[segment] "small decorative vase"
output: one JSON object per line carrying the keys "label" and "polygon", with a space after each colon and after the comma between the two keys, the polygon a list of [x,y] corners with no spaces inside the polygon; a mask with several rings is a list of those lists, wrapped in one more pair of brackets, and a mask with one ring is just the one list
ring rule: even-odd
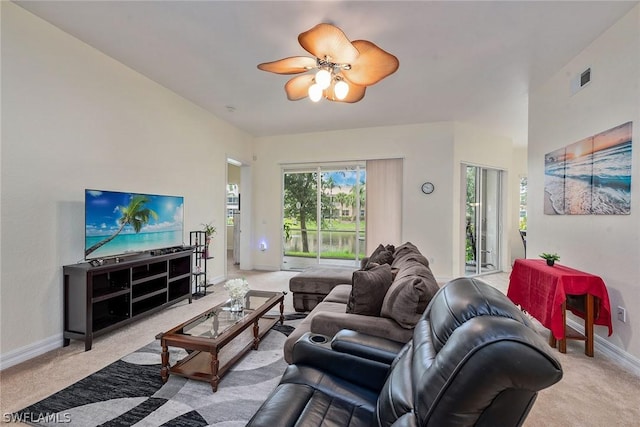
{"label": "small decorative vase", "polygon": [[555,261],[552,259],[547,259],[546,262],[548,266],[554,266]]}
{"label": "small decorative vase", "polygon": [[244,308],[244,297],[236,297],[231,299],[230,306],[230,311],[233,312],[242,312]]}

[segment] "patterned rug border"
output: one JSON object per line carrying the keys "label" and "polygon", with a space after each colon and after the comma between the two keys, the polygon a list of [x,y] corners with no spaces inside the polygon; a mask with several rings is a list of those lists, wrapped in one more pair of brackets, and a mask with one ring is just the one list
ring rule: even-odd
{"label": "patterned rug border", "polygon": [[[18,421],[32,426],[75,425],[84,427],[97,426],[115,427],[120,426],[210,426],[221,425],[225,427],[244,426],[267,396],[277,385],[287,365],[283,358],[283,343],[298,322],[307,316],[303,313],[285,314],[285,325],[276,324],[262,339],[258,350],[248,352],[222,377],[217,392],[213,393],[208,382],[191,380],[172,374],[164,385],[160,377],[160,345],[158,339],[58,392],[11,415],[12,421]],[[187,355],[185,350],[170,348],[170,360],[174,362]]]}

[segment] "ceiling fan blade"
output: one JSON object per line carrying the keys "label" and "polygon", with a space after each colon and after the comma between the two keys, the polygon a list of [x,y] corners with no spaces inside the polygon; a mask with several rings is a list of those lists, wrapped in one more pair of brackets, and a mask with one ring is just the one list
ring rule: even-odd
{"label": "ceiling fan blade", "polygon": [[279,74],[296,74],[305,72],[316,67],[316,59],[309,57],[296,56],[282,59],[275,61],[259,64],[257,67],[261,70]]}
{"label": "ceiling fan blade", "polygon": [[346,97],[341,100],[334,97],[333,88],[329,88],[324,91],[324,97],[328,100],[336,102],[353,103],[357,102],[363,99],[365,95],[366,90],[366,86],[360,86],[348,81],[349,91]]}
{"label": "ceiling fan blade", "polygon": [[322,59],[328,59],[332,62],[337,63],[346,63],[350,64],[358,58],[359,53],[346,36],[342,30],[330,24],[321,23],[309,30],[300,34],[298,38],[299,43],[304,49],[316,57]]}
{"label": "ceiling fan blade", "polygon": [[294,77],[288,81],[285,85],[285,91],[289,100],[293,101],[302,99],[308,96],[308,89],[313,83],[314,75],[308,74]]}
{"label": "ceiling fan blade", "polygon": [[399,66],[399,61],[395,56],[383,50],[373,43],[365,40],[357,40],[352,43],[360,53],[356,61],[351,64],[351,69],[341,71],[348,79],[348,80],[358,85],[369,86],[374,84],[383,79],[397,70]]}

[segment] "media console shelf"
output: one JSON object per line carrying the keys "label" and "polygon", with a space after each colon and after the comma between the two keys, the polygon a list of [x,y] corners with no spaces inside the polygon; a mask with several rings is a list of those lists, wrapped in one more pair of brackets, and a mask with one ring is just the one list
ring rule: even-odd
{"label": "media console shelf", "polygon": [[116,262],[116,260],[108,260],[102,265],[93,267],[89,262],[64,266],[64,346],[69,345],[71,339],[85,340],[85,351],[91,350],[93,338],[169,306],[185,299],[192,301],[191,285],[193,248],[163,250],[161,255],[142,254]]}

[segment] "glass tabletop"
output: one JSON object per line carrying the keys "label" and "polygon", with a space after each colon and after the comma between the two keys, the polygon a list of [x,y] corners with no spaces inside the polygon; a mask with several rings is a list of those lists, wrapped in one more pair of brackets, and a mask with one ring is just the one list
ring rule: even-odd
{"label": "glass tabletop", "polygon": [[234,300],[230,299],[210,309],[183,326],[181,330],[177,332],[178,334],[196,336],[207,338],[217,338],[234,325],[245,320],[259,308],[265,304],[272,298],[282,295],[282,293],[250,290],[244,298],[244,307],[240,308],[232,306]]}

